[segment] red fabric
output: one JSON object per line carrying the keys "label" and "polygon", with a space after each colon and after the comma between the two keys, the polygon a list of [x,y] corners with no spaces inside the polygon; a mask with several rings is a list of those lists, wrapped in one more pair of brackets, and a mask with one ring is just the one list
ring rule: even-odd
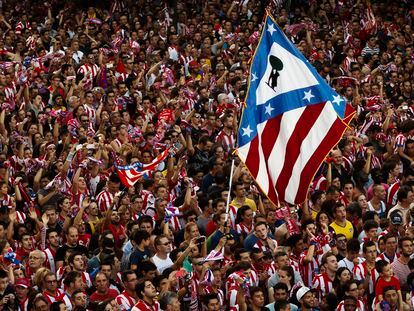
{"label": "red fabric", "polygon": [[393,286],[398,290],[396,291],[401,290],[400,284],[397,278],[393,276],[392,276],[390,280],[391,281],[385,281],[382,276],[379,278],[375,287],[375,294],[377,298],[380,295],[382,295],[383,289],[388,286]]}
{"label": "red fabric", "polygon": [[96,291],[90,296],[90,301],[93,302],[98,302],[107,300],[108,298],[113,299],[114,299],[118,296],[118,292],[116,290],[112,289],[109,288],[106,294],[101,294]]}

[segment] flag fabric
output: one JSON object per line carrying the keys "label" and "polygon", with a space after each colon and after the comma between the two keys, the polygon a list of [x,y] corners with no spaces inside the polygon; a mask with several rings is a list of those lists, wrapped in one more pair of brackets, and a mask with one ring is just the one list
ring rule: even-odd
{"label": "flag fabric", "polygon": [[318,168],[332,148],[337,144],[351,119],[346,111],[346,101],[331,88],[277,26],[271,15],[266,15],[264,25],[259,43],[252,61],[248,91],[238,134],[239,147],[237,151],[238,156],[245,164],[261,189],[273,203],[284,202],[298,204],[305,201],[309,187]]}
{"label": "flag fabric", "polygon": [[114,165],[120,178],[122,182],[126,187],[130,187],[134,185],[137,181],[147,173],[155,170],[159,164],[160,164],[165,160],[169,153],[171,148],[169,147],[159,154],[151,163],[145,164],[139,162],[135,162],[129,165],[119,165],[119,163],[114,163]]}
{"label": "flag fabric", "polygon": [[222,252],[214,250],[213,250],[204,258],[203,262],[214,261],[224,260],[224,256]]}

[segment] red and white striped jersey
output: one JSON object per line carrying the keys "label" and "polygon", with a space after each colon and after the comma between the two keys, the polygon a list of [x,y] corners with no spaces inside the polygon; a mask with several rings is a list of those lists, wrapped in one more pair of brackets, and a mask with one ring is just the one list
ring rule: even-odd
{"label": "red and white striped jersey", "polygon": [[389,187],[387,193],[387,197],[386,201],[387,205],[391,206],[395,206],[397,203],[397,194],[400,187],[400,183],[399,182],[395,182]]}
{"label": "red and white striped jersey", "polygon": [[300,272],[305,285],[306,286],[311,286],[314,278],[319,272],[319,268],[321,263],[321,255],[319,255],[312,257],[312,261],[306,264],[304,263],[304,259],[306,258],[308,250],[305,250],[305,251],[301,253],[299,260],[300,268]]}
{"label": "red and white striped jersey", "polygon": [[354,157],[350,156],[343,156],[343,163],[342,165],[347,172],[350,173],[353,171],[353,162],[355,161]]}
{"label": "red and white striped jersey", "polygon": [[76,193],[72,194],[71,200],[71,204],[73,205],[77,205],[80,208],[82,205],[83,200],[90,195],[89,190],[86,188],[84,192],[80,193],[82,192],[77,191]]}
{"label": "red and white striped jersey", "polygon": [[[355,266],[354,265],[353,274],[354,278],[359,281],[364,281],[368,275],[368,271],[366,266],[366,262],[364,262]],[[379,274],[374,267],[372,270],[371,268],[371,273],[369,283],[369,293],[374,293],[375,288],[374,287],[379,276]]]}
{"label": "red and white striped jersey", "polygon": [[45,253],[46,257],[46,266],[51,272],[56,273],[55,257],[55,253],[56,254],[54,250],[50,248],[46,248],[43,252]]}
{"label": "red and white striped jersey", "polygon": [[230,152],[235,146],[235,136],[233,130],[232,133],[229,135],[227,135],[222,129],[218,134],[216,138],[216,142],[221,142],[226,152]]}
{"label": "red and white striped jersey", "polygon": [[16,97],[17,91],[16,83],[13,81],[11,84],[11,85],[5,87],[4,90],[5,97],[6,101],[10,102],[14,102]]}
{"label": "red and white striped jersey", "polygon": [[107,211],[111,208],[114,196],[113,194],[106,190],[103,190],[98,194],[96,199],[97,201],[98,206],[101,212],[105,212]]}
{"label": "red and white striped jersey", "polygon": [[300,273],[300,268],[299,259],[298,259],[292,255],[289,258],[290,264],[294,270],[295,271]]}
{"label": "red and white striped jersey", "polygon": [[21,224],[25,223],[26,219],[26,214],[20,211],[16,211],[16,221]]}
{"label": "red and white striped jersey", "polygon": [[140,299],[131,310],[132,311],[161,311],[160,305],[158,301],[154,300],[152,305],[150,305],[143,300]]}
{"label": "red and white striped jersey", "polygon": [[248,226],[242,223],[238,223],[240,224],[236,224],[236,230],[239,235],[244,235],[246,236],[250,234],[253,230],[253,223]]}
{"label": "red and white striped jersey", "polygon": [[120,72],[116,71],[115,74],[115,76],[118,82],[123,82],[128,78],[129,74],[125,72]]}
{"label": "red and white striped jersey", "polygon": [[[147,214],[147,211],[155,211],[155,198],[152,192],[148,190],[141,190],[141,196],[143,200],[143,209],[145,212],[143,213]],[[154,215],[149,214],[149,216],[153,217]]]}
{"label": "red and white striped jersey", "polygon": [[49,303],[50,304],[57,301],[63,301],[65,304],[69,309],[70,311],[72,308],[72,304],[69,298],[65,293],[64,291],[60,289],[56,289],[56,295],[52,295],[48,293],[45,291],[43,291],[43,295]]}
{"label": "red and white striped jersey", "polygon": [[[262,250],[263,252],[270,251],[271,251],[270,247],[265,245],[262,241],[263,240],[258,240],[253,246],[253,248],[257,248]],[[274,244],[275,246],[276,248],[278,244],[276,240],[270,238]]]}
{"label": "red and white striped jersey", "polygon": [[92,65],[88,64],[83,64],[78,70],[78,74],[80,73],[84,75],[86,77],[84,85],[84,89],[87,90],[91,90],[93,86],[94,80],[95,79],[97,75],[99,70],[99,66],[95,64]]}
{"label": "red and white striped jersey", "polygon": [[383,260],[391,264],[392,263],[398,260],[398,257],[399,259],[401,255],[400,254],[396,252],[393,256],[389,257],[383,252],[377,256],[376,261],[381,260]]}
{"label": "red and white striped jersey", "polygon": [[89,119],[89,123],[92,123],[93,127],[95,125],[96,121],[96,109],[93,108],[88,105],[84,104],[83,106]]}
{"label": "red and white striped jersey", "polygon": [[315,179],[312,183],[312,186],[313,190],[321,190],[326,191],[327,187],[327,179],[322,175],[321,175]]}
{"label": "red and white striped jersey", "polygon": [[405,148],[406,138],[403,134],[398,134],[395,139],[394,149],[394,153],[398,153],[398,149],[400,148],[404,149]]}
{"label": "red and white striped jersey", "polygon": [[355,58],[351,58],[347,56],[343,61],[341,67],[343,68],[345,72],[349,72],[351,63],[356,62],[356,59]]}
{"label": "red and white striped jersey", "polygon": [[316,289],[318,291],[319,295],[319,299],[320,299],[325,296],[330,292],[332,291],[333,287],[333,283],[332,281],[324,271],[323,273],[319,274],[314,277],[313,282],[312,288]]}
{"label": "red and white striped jersey", "polygon": [[121,294],[116,297],[116,301],[118,305],[119,310],[122,311],[128,311],[136,304],[136,300],[132,297],[125,291],[124,290]]}
{"label": "red and white striped jersey", "polygon": [[228,217],[230,221],[232,228],[234,229],[236,228],[235,219],[236,221],[237,211],[237,207],[231,204],[229,206],[229,212]]}

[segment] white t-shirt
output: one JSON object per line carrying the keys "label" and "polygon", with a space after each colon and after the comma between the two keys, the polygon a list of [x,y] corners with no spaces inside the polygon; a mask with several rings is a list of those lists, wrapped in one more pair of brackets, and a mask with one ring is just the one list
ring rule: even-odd
{"label": "white t-shirt", "polygon": [[164,270],[174,265],[173,264],[173,263],[169,256],[169,254],[166,259],[162,259],[160,258],[156,255],[155,254],[152,258],[151,256],[151,261],[155,264],[160,275],[161,274],[162,274]]}

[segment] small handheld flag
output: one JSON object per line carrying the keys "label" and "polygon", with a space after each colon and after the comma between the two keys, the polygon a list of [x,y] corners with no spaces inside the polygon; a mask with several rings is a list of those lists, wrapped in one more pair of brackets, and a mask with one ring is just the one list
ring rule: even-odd
{"label": "small handheld flag", "polygon": [[261,189],[273,203],[284,202],[298,204],[305,201],[308,189],[319,166],[333,147],[337,144],[351,119],[347,117],[345,100],[331,88],[277,26],[271,16],[266,15],[261,37],[251,64],[249,86],[238,135],[239,147],[237,151],[238,156],[245,164]]}

